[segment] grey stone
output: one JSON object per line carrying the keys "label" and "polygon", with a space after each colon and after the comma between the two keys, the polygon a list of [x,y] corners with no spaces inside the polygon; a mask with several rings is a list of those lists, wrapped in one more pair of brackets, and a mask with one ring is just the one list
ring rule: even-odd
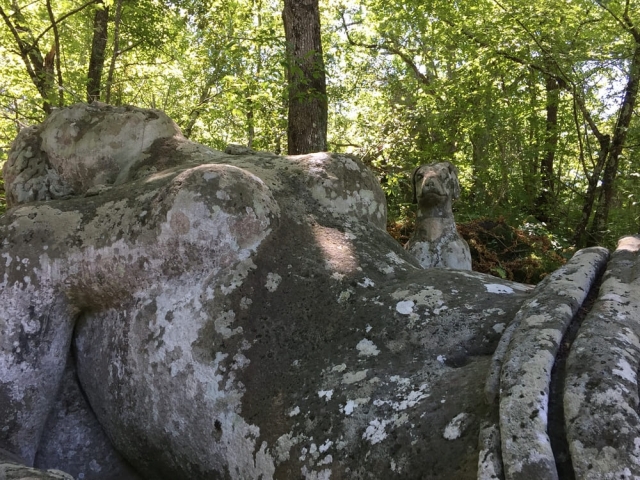
{"label": "grey stone", "polygon": [[460,187],[455,166],[448,162],[440,162],[421,166],[414,171],[412,178],[414,201],[418,206],[415,232],[405,246],[409,252],[414,255],[423,268],[446,268],[466,270],[472,270],[471,254],[467,242],[457,233],[452,207],[452,202],[460,196]]}
{"label": "grey stone", "polygon": [[[96,142],[94,156],[127,159],[112,163],[110,187],[88,197],[100,174],[74,179],[74,198],[14,206],[0,221],[2,244],[0,328],[6,333],[0,345],[0,405],[7,414],[2,422],[0,445],[32,463],[37,458],[54,458],[52,442],[42,433],[49,417],[73,423],[56,400],[72,340],[80,382],[93,412],[117,451],[146,478],[321,478],[329,476],[411,478],[426,476],[468,478],[476,477],[479,424],[487,408],[481,396],[486,368],[499,337],[496,321],[508,323],[530,291],[529,287],[476,273],[424,269],[386,233],[386,201],[375,177],[356,159],[324,153],[282,158],[271,154],[229,155],[192,143],[168,129],[169,136],[148,137],[137,155],[115,152],[101,122],[111,125],[110,108],[93,106],[58,111],[32,134],[48,139],[48,149],[57,150],[50,129],[68,131],[63,119],[84,118],[75,136],[64,136],[64,142],[90,138],[100,133],[110,155],[102,155]],[[129,127],[131,145],[123,140],[119,147],[133,152],[139,146],[143,122]],[[139,116],[154,121],[154,114],[142,112]],[[58,150],[74,152],[69,144]]]}
{"label": "grey stone", "polygon": [[620,242],[609,263],[595,304],[584,321],[568,357],[564,405],[567,435],[576,478],[587,479],[630,479],[640,477],[640,425],[637,375],[640,358],[640,237],[624,237]]}
{"label": "grey stone", "polygon": [[[435,478],[506,478],[553,478],[553,472],[529,462],[523,447],[537,448],[532,435],[544,431],[542,415],[549,373],[560,338],[606,259],[605,250],[585,250],[536,288],[466,270],[426,269],[386,233],[386,200],[374,175],[355,158],[325,153],[286,157],[259,152],[227,154],[188,141],[162,112],[94,104],[57,110],[42,125],[28,129],[15,141],[5,174],[12,207],[0,220],[0,332],[0,443],[3,474],[56,475],[30,467],[58,468],[94,480],[137,477],[148,479]],[[619,251],[614,256],[595,317],[612,364],[607,377],[598,372],[598,360],[577,349],[565,402],[576,472],[582,474],[583,458],[595,451],[601,472],[634,471],[635,419],[632,414],[638,340],[634,324],[637,268],[635,252]],[[618,430],[592,420],[605,397],[598,387],[627,403],[611,407]],[[518,428],[525,443],[512,443],[510,434]],[[549,450],[539,449],[545,465],[550,462]],[[622,460],[608,460],[613,447]],[[624,329],[608,331],[624,319]],[[19,171],[36,172],[27,180]],[[529,403],[516,402],[519,392]]]}
{"label": "grey stone", "polygon": [[64,472],[54,469],[46,470],[42,470],[25,466],[23,459],[7,451],[0,448],[0,480],[74,480],[74,477]]}
{"label": "grey stone", "polygon": [[500,430],[505,477],[509,479],[557,478],[555,461],[547,431],[549,392],[551,373],[563,336],[574,316],[586,297],[608,258],[608,250],[599,247],[578,251],[569,262],[544,279],[535,289],[532,296],[519,311],[514,321],[517,325],[510,340],[501,370],[500,387]]}
{"label": "grey stone", "polygon": [[78,382],[74,359],[70,354],[63,376],[61,387],[46,423],[39,445],[34,464],[37,468],[44,469],[56,468],[71,474],[74,478],[84,480],[136,480],[141,479],[115,450],[107,437],[88,404]]}
{"label": "grey stone", "polygon": [[224,153],[231,155],[247,155],[257,153],[252,149],[244,145],[238,144],[230,144],[225,147]]}

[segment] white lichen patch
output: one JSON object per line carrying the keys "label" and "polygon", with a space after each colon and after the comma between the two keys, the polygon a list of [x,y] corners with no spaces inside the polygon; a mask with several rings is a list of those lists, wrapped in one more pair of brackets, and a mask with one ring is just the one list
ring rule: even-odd
{"label": "white lichen patch", "polygon": [[414,294],[406,296],[404,300],[410,300],[414,301],[417,306],[423,306],[429,308],[436,308],[441,307],[445,304],[442,299],[443,294],[442,291],[438,290],[433,287],[427,287]]}
{"label": "white lichen patch", "polygon": [[358,351],[360,356],[376,356],[381,352],[372,341],[367,339],[363,339],[355,346]]}
{"label": "white lichen patch", "polygon": [[387,400],[377,399],[372,403],[377,406],[389,405],[394,411],[402,411],[415,406],[422,400],[431,396],[425,392],[429,389],[427,384],[423,384],[416,390],[412,390],[406,394],[402,393],[402,397],[400,401],[392,400]]}
{"label": "white lichen patch", "polygon": [[346,370],[347,367],[345,363],[341,363],[343,364],[336,365],[332,367],[331,371],[340,373]]}
{"label": "white lichen patch", "polygon": [[506,327],[506,324],[504,323],[495,323],[492,328],[495,332],[499,334],[503,333]]}
{"label": "white lichen patch", "polygon": [[341,410],[346,416],[350,415],[357,406],[357,403],[353,400],[348,400],[346,404],[342,407],[341,406]]}
{"label": "white lichen patch", "polygon": [[391,274],[395,271],[393,267],[383,262],[382,263],[376,264],[376,268],[382,273],[386,275],[390,275]]}
{"label": "white lichen patch", "polygon": [[510,287],[505,285],[497,284],[486,284],[484,285],[488,293],[505,294],[511,294],[515,293],[513,288]]}
{"label": "white lichen patch", "polygon": [[353,290],[349,289],[341,292],[340,293],[337,299],[337,302],[341,304],[348,302],[349,300],[355,292]]}
{"label": "white lichen patch", "polygon": [[364,288],[373,287],[375,286],[375,283],[370,279],[366,277],[365,277],[362,282],[358,282],[358,285]]}
{"label": "white lichen patch", "polygon": [[321,390],[317,392],[319,397],[321,398],[325,398],[326,401],[332,400],[330,399],[332,398],[334,391],[332,390]]}
{"label": "white lichen patch", "polygon": [[234,335],[242,333],[243,331],[242,327],[238,327],[234,329],[229,328],[235,320],[235,312],[230,310],[225,312],[218,316],[214,322],[216,332],[223,336],[223,338],[227,339]]}
{"label": "white lichen patch", "polygon": [[412,313],[413,313],[413,309],[415,305],[415,303],[411,300],[404,300],[406,301],[401,301],[396,304],[396,311],[401,314],[404,315],[408,315]]}
{"label": "white lichen patch", "polygon": [[[227,191],[222,190],[218,190],[216,193],[216,197],[221,200],[230,200],[231,198]],[[204,180],[208,180],[210,178],[207,178],[207,173],[211,173],[209,172],[207,172],[203,177],[206,179]]]}
{"label": "white lichen patch", "polygon": [[256,265],[250,257],[239,262],[234,269],[220,279],[220,290],[224,295],[228,295],[241,286],[244,281],[247,277],[250,271],[256,269]]}
{"label": "white lichen patch", "polygon": [[287,433],[279,437],[276,441],[275,446],[273,450],[275,457],[276,462],[279,464],[290,459],[290,452],[292,448],[305,439],[305,436],[295,436],[291,433]]}
{"label": "white lichen patch", "polygon": [[362,398],[356,398],[355,400],[349,399],[345,405],[340,407],[340,411],[347,416],[351,415],[353,413],[354,409],[362,405],[366,404],[370,402],[370,397],[364,397]]}
{"label": "white lichen patch", "polygon": [[348,157],[344,156],[335,157],[342,161],[347,169],[353,171],[359,171],[360,169],[358,165],[355,161]]}
{"label": "white lichen patch", "polygon": [[624,358],[620,358],[617,364],[617,368],[612,369],[612,373],[632,383],[633,384],[637,384],[636,371]]}
{"label": "white lichen patch", "polygon": [[296,406],[295,408],[291,410],[288,414],[289,417],[292,417],[297,415],[300,413],[300,409],[299,406]]}
{"label": "white lichen patch", "polygon": [[547,325],[553,322],[553,320],[549,314],[538,314],[534,315],[531,315],[525,318],[523,322],[526,325],[530,327],[538,327],[542,326]]}
{"label": "white lichen patch", "polygon": [[344,279],[345,275],[341,273],[337,272],[333,272],[330,278],[337,281],[341,281]]}
{"label": "white lichen patch", "polygon": [[240,308],[243,310],[247,310],[251,306],[253,302],[252,299],[251,299],[247,297],[242,297],[242,299],[240,301]]}
{"label": "white lichen patch", "polygon": [[368,426],[362,436],[363,439],[369,441],[373,445],[381,442],[387,437],[387,433],[385,432],[385,428],[389,421],[385,420],[373,419],[375,420],[370,421]]}
{"label": "white lichen patch", "polygon": [[633,345],[636,349],[640,349],[640,340],[636,334],[632,330],[627,327],[624,327],[621,332],[617,332],[616,339],[628,345]]}
{"label": "white lichen patch", "polygon": [[342,382],[344,384],[351,384],[356,383],[365,379],[367,375],[368,369],[367,369],[352,373],[347,373],[343,375]]}
{"label": "white lichen patch", "polygon": [[326,453],[333,444],[333,441],[332,441],[328,439],[319,447],[318,446],[318,451],[321,453]]}
{"label": "white lichen patch", "polygon": [[410,291],[405,289],[400,289],[402,290],[397,290],[392,293],[391,296],[393,299],[397,300],[406,298],[410,293]]}
{"label": "white lichen patch", "polygon": [[630,303],[630,302],[629,298],[625,298],[624,296],[613,293],[608,293],[599,298],[603,301],[608,301],[616,303],[623,305],[626,305]]}
{"label": "white lichen patch", "polygon": [[233,358],[234,362],[232,366],[232,370],[240,370],[245,368],[250,364],[250,360],[244,355],[241,353],[237,353]]}
{"label": "white lichen patch", "polygon": [[301,472],[305,480],[330,480],[331,476],[331,469],[326,469],[319,471],[309,471],[306,465],[302,467]]}
{"label": "white lichen patch", "polygon": [[454,440],[460,437],[464,432],[467,421],[470,417],[468,413],[462,412],[454,417],[445,428],[443,435],[444,438],[448,440]]}
{"label": "white lichen patch", "polygon": [[411,381],[409,378],[401,377],[398,375],[394,375],[389,378],[390,381],[398,384],[399,386],[404,387],[408,387],[411,385]]}
{"label": "white lichen patch", "polygon": [[398,256],[396,252],[390,252],[386,254],[386,258],[393,264],[397,265],[401,265],[407,263],[403,259]]}
{"label": "white lichen patch", "polygon": [[267,275],[267,280],[265,284],[265,288],[270,292],[275,292],[277,289],[282,280],[282,277],[278,274],[273,272],[269,272]]}

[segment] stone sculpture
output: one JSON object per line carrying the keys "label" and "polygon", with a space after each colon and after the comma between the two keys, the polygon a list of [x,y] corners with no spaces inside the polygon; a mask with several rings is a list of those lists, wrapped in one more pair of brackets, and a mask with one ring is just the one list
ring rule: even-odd
{"label": "stone sculpture", "polygon": [[416,257],[423,268],[446,268],[466,270],[472,270],[471,256],[468,244],[457,232],[452,208],[452,202],[460,196],[460,187],[455,166],[448,162],[440,162],[421,166],[416,169],[412,175],[413,197],[413,202],[418,205],[415,232],[406,245],[407,249]]}
{"label": "stone sculpture", "polygon": [[[386,233],[386,202],[375,176],[354,158],[324,153],[287,157],[258,152],[224,154],[186,140],[163,112],[126,107],[78,105],[54,112],[42,125],[23,130],[15,141],[4,171],[11,209],[0,219],[0,332],[0,470],[9,478],[63,478],[53,468],[87,479],[170,479],[491,478],[504,472],[507,478],[553,478],[545,443],[534,433],[543,430],[545,398],[562,398],[549,389],[549,369],[565,328],[607,261],[604,249],[585,250],[533,291],[531,287],[469,271],[423,268]],[[568,440],[578,473],[586,453],[603,459],[596,465],[601,478],[625,469],[635,476],[633,429],[616,445],[589,444],[588,417],[610,388],[593,384],[570,355],[567,370],[572,376]],[[622,330],[609,332],[620,342],[611,358],[612,390],[635,380],[633,310],[625,311]],[[626,284],[605,291],[602,302],[622,302],[636,280],[625,278]],[[616,269],[637,262],[637,253],[620,253]],[[523,428],[517,439],[499,434]],[[537,351],[518,349],[525,340]],[[596,389],[605,387],[604,395],[588,397]]]}

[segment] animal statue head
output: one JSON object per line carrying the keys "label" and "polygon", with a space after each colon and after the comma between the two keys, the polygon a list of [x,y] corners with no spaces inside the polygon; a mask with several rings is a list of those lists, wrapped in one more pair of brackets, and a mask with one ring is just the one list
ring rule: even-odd
{"label": "animal statue head", "polygon": [[460,186],[457,175],[458,171],[456,167],[449,162],[437,162],[423,165],[415,169],[412,176],[413,203],[420,204],[432,205],[450,202],[456,199],[460,196]]}

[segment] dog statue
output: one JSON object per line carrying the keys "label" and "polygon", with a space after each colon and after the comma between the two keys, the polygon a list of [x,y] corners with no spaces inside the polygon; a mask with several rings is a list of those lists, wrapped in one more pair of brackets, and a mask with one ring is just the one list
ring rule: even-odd
{"label": "dog statue", "polygon": [[415,232],[404,247],[415,256],[423,268],[446,268],[464,270],[472,270],[471,256],[468,244],[457,232],[452,209],[452,202],[460,196],[460,187],[455,166],[448,162],[440,162],[420,166],[414,172],[412,177],[413,193],[413,202],[418,205]]}

